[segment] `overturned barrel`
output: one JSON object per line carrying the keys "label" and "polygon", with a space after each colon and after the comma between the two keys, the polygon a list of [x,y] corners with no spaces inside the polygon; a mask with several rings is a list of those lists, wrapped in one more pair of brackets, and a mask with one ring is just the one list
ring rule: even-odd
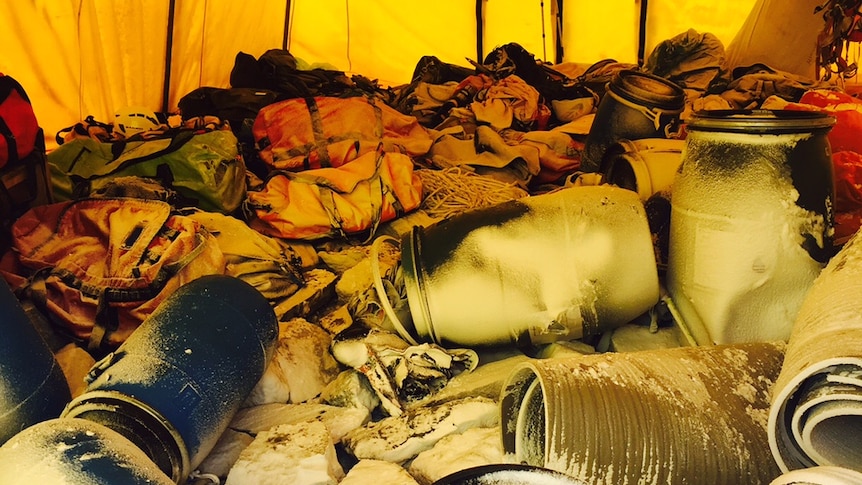
{"label": "overturned barrel", "polygon": [[20,431],[35,423],[59,416],[71,398],[70,390],[63,372],[50,349],[29,319],[27,315],[5,280],[0,278],[0,312],[3,316],[1,325],[3,337],[0,341],[0,445]]}
{"label": "overturned barrel", "polygon": [[425,228],[416,227],[402,239],[401,254],[405,286],[411,318],[397,330],[409,341],[468,347],[514,344],[540,344],[598,334],[626,323],[648,310],[658,301],[659,287],[654,247],[643,204],[633,191],[605,185],[572,187],[467,212]]}
{"label": "overturned barrel", "polygon": [[637,192],[642,200],[646,201],[655,194],[665,194],[669,196],[674,179],[682,160],[681,154],[685,141],[676,139],[651,138],[636,140],[621,140],[609,147],[605,157],[606,168],[604,182]]}
{"label": "overturned barrel", "polygon": [[209,452],[266,368],[277,344],[278,327],[274,312],[266,299],[247,282],[225,275],[207,275],[184,285],[162,303],[120,347],[95,365],[88,376],[89,384],[86,391],[66,407],[62,417],[83,418],[100,423],[124,435],[144,451],[174,482],[181,483]]}
{"label": "overturned barrel", "polygon": [[504,452],[517,462],[550,468],[594,485],[632,483],[655,484],[703,483],[716,484],[768,483],[780,473],[769,451],[765,429],[771,388],[782,366],[783,343],[751,343],[732,345],[688,347],[632,352],[614,352],[559,359],[540,359],[521,363],[511,370],[501,391],[500,406]]}
{"label": "overturned barrel", "polygon": [[157,467],[142,450],[121,434],[101,424],[87,420],[72,418],[55,418],[31,426],[17,434],[0,447],[0,475],[4,484],[9,485],[53,484],[86,485],[121,484],[126,485],[169,485],[175,483]]}

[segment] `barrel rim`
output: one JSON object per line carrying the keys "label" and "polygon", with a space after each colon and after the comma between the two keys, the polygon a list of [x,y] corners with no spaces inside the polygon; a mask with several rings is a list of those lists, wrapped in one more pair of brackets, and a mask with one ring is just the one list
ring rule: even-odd
{"label": "barrel rim", "polygon": [[[109,423],[100,422],[95,415],[103,413],[133,428],[140,424],[149,425],[146,429],[152,433],[149,437],[137,436],[133,437],[125,436],[131,441],[140,447],[136,439],[144,439],[148,438],[156,440],[165,452],[165,456],[171,464],[171,470],[161,470],[177,484],[189,475],[191,466],[187,447],[181,433],[154,408],[132,396],[120,392],[108,390],[92,390],[84,393],[69,402],[61,415],[62,418],[75,418],[91,420],[112,429]],[[124,412],[118,412],[121,408]]]}
{"label": "barrel rim", "polygon": [[401,265],[411,318],[407,321],[401,322],[402,326],[396,329],[404,338],[410,341],[423,341],[429,338],[433,339],[433,333],[431,319],[423,289],[424,285],[419,259],[419,249],[422,230],[421,226],[414,226],[401,240]]}
{"label": "barrel rim", "polygon": [[764,133],[768,134],[801,133],[816,131],[827,131],[835,125],[837,120],[833,115],[819,111],[776,109],[719,109],[717,110],[702,110],[694,112],[686,124],[686,131],[701,131],[739,133]]}
{"label": "barrel rim", "polygon": [[[625,69],[620,71],[614,76],[609,84],[610,91],[634,103],[664,110],[670,113],[680,113],[684,110],[685,102],[685,92],[678,84],[659,76],[642,71],[630,69]],[[646,83],[651,84],[650,88],[645,87]]]}

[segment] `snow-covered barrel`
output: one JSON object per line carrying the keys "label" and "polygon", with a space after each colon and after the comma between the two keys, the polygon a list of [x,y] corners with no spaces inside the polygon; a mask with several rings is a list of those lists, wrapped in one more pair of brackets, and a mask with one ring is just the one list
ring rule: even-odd
{"label": "snow-covered barrel", "polygon": [[596,335],[629,322],[654,306],[660,295],[654,247],[643,203],[635,192],[607,185],[572,187],[467,212],[425,228],[416,227],[401,241],[402,265],[411,319],[398,330],[408,340],[466,347],[516,344],[539,344]]}
{"label": "snow-covered barrel", "polygon": [[54,418],[31,426],[17,434],[0,447],[0,475],[5,485],[53,484],[82,485],[120,484],[127,485],[170,485],[175,483],[155,465],[144,452],[123,435],[97,422],[74,418]]}
{"label": "snow-covered barrel", "polygon": [[787,340],[802,300],[834,251],[832,202],[834,192],[830,147],[827,134],[836,121],[825,113],[782,110],[718,110],[697,113],[689,120],[681,167],[673,183],[667,282],[672,301],[685,325],[700,344]]}
{"label": "snow-covered barrel", "polygon": [[0,327],[3,331],[3,337],[0,341],[0,446],[17,433],[29,426],[45,420],[58,417],[67,403],[71,399],[70,390],[62,370],[46,342],[31,323],[24,309],[4,279],[0,278]]}
{"label": "snow-covered barrel", "polygon": [[68,404],[61,417],[81,418],[100,423],[121,433],[142,449],[168,475],[177,483],[183,483],[186,477],[206,456],[264,372],[275,350],[278,334],[277,320],[269,302],[253,287],[240,279],[224,275],[206,275],[184,285],[164,301],[118,349],[93,366],[88,377],[89,383],[86,391]]}

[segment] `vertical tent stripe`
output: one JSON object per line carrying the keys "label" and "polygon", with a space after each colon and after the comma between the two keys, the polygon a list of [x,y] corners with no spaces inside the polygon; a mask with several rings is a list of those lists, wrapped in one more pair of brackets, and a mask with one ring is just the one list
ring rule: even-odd
{"label": "vertical tent stripe", "polygon": [[170,110],[170,90],[172,57],[176,6],[176,0],[169,0],[168,21],[166,31],[165,62],[164,79],[163,85],[162,100],[160,111],[167,112]]}
{"label": "vertical tent stripe", "polygon": [[640,6],[638,21],[638,42],[637,63],[639,66],[643,66],[645,61],[645,57],[647,33],[647,22],[648,0],[639,0]]}
{"label": "vertical tent stripe", "polygon": [[555,42],[555,63],[559,64],[563,62],[564,54],[564,50],[562,41],[563,37],[563,21],[562,23],[564,0],[555,0],[555,3],[551,5],[556,6],[555,10],[552,6],[552,12],[555,29],[553,33]]}
{"label": "vertical tent stripe", "polygon": [[485,0],[476,0],[475,6],[476,26],[476,58],[477,62],[482,63],[484,59],[484,41],[483,43],[484,35],[484,6]]}

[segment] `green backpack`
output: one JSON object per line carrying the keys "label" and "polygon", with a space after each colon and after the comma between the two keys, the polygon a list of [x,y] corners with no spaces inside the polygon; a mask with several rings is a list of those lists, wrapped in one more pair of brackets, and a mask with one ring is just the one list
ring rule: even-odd
{"label": "green backpack", "polygon": [[179,195],[181,205],[228,214],[233,213],[243,201],[246,191],[246,168],[235,136],[230,130],[215,130],[201,133],[190,130],[171,130],[166,136],[138,141],[118,141],[106,143],[90,138],[79,138],[68,141],[47,155],[54,198],[58,201],[82,199],[99,190],[117,178],[133,176],[156,180]]}

